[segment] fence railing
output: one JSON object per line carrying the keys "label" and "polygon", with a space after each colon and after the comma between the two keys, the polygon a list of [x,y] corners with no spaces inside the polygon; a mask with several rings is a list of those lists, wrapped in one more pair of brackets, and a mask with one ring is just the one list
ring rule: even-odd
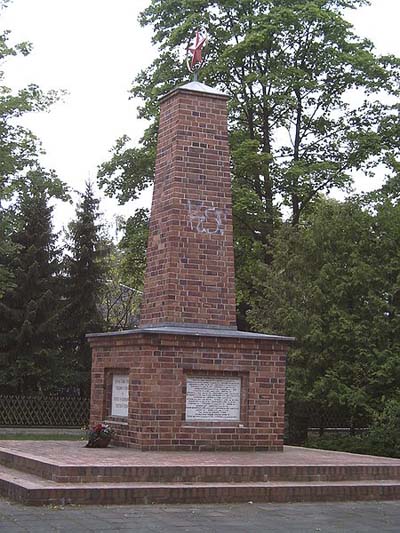
{"label": "fence railing", "polygon": [[[53,396],[0,396],[0,427],[81,427],[88,424],[90,411],[90,400],[86,398]],[[286,412],[286,439],[288,443],[303,443],[310,429],[321,434],[328,428],[345,429],[363,428],[368,427],[370,421],[364,418],[352,419],[344,411],[322,410],[310,405],[294,406],[288,402]]]}
{"label": "fence railing", "polygon": [[48,397],[36,396],[0,396],[0,426],[7,427],[81,427],[88,424],[90,408],[90,401],[86,398],[52,396]]}

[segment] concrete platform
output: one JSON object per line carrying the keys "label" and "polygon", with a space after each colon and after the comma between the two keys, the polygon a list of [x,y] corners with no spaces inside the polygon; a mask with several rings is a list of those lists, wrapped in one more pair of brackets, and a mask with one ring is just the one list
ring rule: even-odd
{"label": "concrete platform", "polygon": [[102,449],[86,449],[83,442],[65,441],[4,441],[0,446],[0,493],[13,500],[35,505],[76,503],[81,504],[181,503],[214,503],[254,501],[265,502],[332,501],[359,500],[400,500],[400,459],[393,459],[337,452],[288,447],[282,452],[145,452],[117,447]]}

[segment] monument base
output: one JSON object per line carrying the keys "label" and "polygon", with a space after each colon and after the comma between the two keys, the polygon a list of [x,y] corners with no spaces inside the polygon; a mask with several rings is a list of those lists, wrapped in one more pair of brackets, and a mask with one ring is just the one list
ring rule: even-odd
{"label": "monument base", "polygon": [[176,450],[185,451],[218,450],[242,451],[247,450],[263,450],[280,451],[283,447],[286,352],[292,338],[242,332],[226,329],[160,326],[113,333],[87,335],[93,352],[92,365],[91,425],[105,421],[116,430],[115,445],[133,447],[143,450]]}
{"label": "monument base", "polygon": [[99,504],[103,505],[118,504],[205,504],[250,502],[301,502],[369,500],[400,500],[400,460],[338,452],[289,447],[278,453],[247,452],[145,452],[112,447],[101,450],[84,448],[82,442],[54,441],[3,441],[0,445],[0,494],[10,499],[32,505]]}

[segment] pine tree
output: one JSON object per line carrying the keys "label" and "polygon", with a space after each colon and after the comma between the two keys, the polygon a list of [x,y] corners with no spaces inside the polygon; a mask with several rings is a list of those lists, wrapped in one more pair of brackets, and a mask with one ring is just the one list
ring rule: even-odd
{"label": "pine tree", "polygon": [[65,334],[64,350],[65,364],[67,371],[67,380],[71,385],[78,386],[82,394],[88,394],[89,390],[91,358],[89,346],[85,338],[86,334],[90,332],[101,332],[104,328],[104,323],[101,313],[99,303],[105,276],[105,259],[106,251],[101,233],[101,226],[98,221],[100,215],[98,210],[99,202],[95,197],[91,183],[87,183],[85,191],[82,195],[82,200],[76,209],[76,218],[69,226],[69,236],[70,242],[68,246],[69,253],[65,260],[65,297],[64,318],[63,322]]}
{"label": "pine tree", "polygon": [[10,265],[13,255],[15,252],[15,247],[10,238],[12,222],[12,215],[13,211],[12,208],[3,208],[0,201],[0,299],[4,296],[5,291],[13,286],[14,282],[14,276],[10,269]]}
{"label": "pine tree", "polygon": [[52,208],[48,205],[49,193],[40,173],[30,173],[27,177],[27,183],[25,190],[21,192],[16,206],[18,227],[10,237],[17,250],[11,262],[15,280],[14,286],[6,291],[0,303],[0,392],[5,393],[17,393],[22,394],[40,392],[51,389],[55,385],[54,377],[59,355],[57,327],[59,312],[59,301],[57,293],[57,276],[58,265],[55,241],[56,237],[52,230]]}

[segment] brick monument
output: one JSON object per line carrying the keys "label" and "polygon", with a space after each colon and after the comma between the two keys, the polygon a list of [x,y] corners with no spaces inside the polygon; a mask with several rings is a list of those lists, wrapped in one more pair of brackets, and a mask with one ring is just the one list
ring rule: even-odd
{"label": "brick monument", "polygon": [[237,331],[236,322],[230,168],[227,123],[227,97],[219,91],[195,81],[173,90],[160,100],[160,122],[143,304],[138,329],[112,333],[87,335],[93,352],[91,407],[91,425],[105,420],[115,428],[117,436],[114,444],[151,450],[283,450],[286,353],[292,338]]}

